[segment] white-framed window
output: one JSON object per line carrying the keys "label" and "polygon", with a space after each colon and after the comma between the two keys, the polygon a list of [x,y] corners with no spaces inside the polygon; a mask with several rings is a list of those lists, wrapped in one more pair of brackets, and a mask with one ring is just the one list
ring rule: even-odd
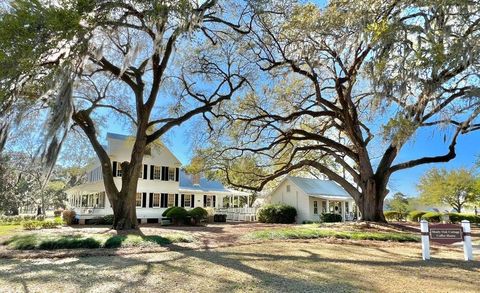
{"label": "white-framed window", "polygon": [[204,206],[205,207],[214,207],[214,195],[207,195],[203,198],[205,199]]}
{"label": "white-framed window", "polygon": [[154,193],[153,196],[153,200],[152,207],[160,207],[160,193]]}
{"label": "white-framed window", "polygon": [[161,166],[154,166],[154,177],[152,178],[157,179],[161,179]]}
{"label": "white-framed window", "polygon": [[142,207],[142,200],[143,198],[142,193],[136,193],[136,207]]}
{"label": "white-framed window", "polygon": [[184,197],[184,207],[191,207],[191,195],[189,194],[185,194]]}
{"label": "white-framed window", "polygon": [[173,194],[168,194],[168,198],[167,205],[169,207],[171,207],[175,205],[175,195]]}
{"label": "white-framed window", "polygon": [[290,192],[291,190],[291,189],[290,185],[286,185],[286,192]]}
{"label": "white-framed window", "polygon": [[168,170],[168,181],[175,181],[175,168],[169,167]]}
{"label": "white-framed window", "polygon": [[119,162],[117,165],[117,177],[121,177],[122,176],[122,172],[121,165]]}
{"label": "white-framed window", "polygon": [[318,214],[318,203],[317,201],[313,201],[313,212],[314,214]]}

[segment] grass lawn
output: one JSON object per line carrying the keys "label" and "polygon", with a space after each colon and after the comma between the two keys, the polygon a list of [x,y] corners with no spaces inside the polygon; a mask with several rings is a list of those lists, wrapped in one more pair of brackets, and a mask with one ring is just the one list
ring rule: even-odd
{"label": "grass lawn", "polygon": [[348,239],[357,240],[370,240],[385,241],[408,242],[419,242],[421,238],[417,235],[406,233],[383,231],[379,232],[363,231],[339,231],[339,230],[313,224],[311,225],[306,225],[275,229],[269,229],[251,232],[244,237],[263,240],[270,239],[303,239],[326,238]]}
{"label": "grass lawn", "polygon": [[120,256],[74,257],[57,259],[38,259],[34,260],[16,259],[0,259],[0,292],[166,292],[170,291],[183,292],[339,292],[477,292],[480,287],[480,262],[466,262],[462,260],[462,251],[445,248],[432,251],[432,261],[426,262],[422,261],[420,255],[421,249],[418,243],[396,243],[388,242],[328,243],[321,239],[314,240],[276,241],[208,250],[183,250]]}

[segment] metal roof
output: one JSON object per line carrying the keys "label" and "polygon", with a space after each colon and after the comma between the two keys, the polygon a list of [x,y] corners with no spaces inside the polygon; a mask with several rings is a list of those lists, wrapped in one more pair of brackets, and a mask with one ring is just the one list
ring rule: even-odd
{"label": "metal roof", "polygon": [[330,180],[326,180],[307,178],[288,176],[290,180],[307,194],[312,195],[319,195],[328,197],[332,197],[351,198],[351,196],[339,185],[335,182]]}
{"label": "metal roof", "polygon": [[107,132],[107,139],[109,138],[113,139],[122,140],[126,140],[130,138],[132,138],[132,136],[124,135],[115,133]]}
{"label": "metal roof", "polygon": [[194,185],[192,179],[192,175],[187,174],[183,171],[180,171],[179,189],[190,190],[194,191],[215,192],[231,192],[230,190],[226,189],[223,185],[223,184],[218,181],[210,180],[201,177],[200,180],[199,185]]}

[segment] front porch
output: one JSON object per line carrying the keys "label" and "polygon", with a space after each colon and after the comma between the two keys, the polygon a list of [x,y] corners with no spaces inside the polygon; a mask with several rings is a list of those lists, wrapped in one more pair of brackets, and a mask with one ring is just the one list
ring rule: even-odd
{"label": "front porch", "polygon": [[314,195],[310,195],[309,199],[312,212],[314,216],[320,217],[320,214],[324,213],[328,213],[339,214],[342,218],[342,222],[349,221],[354,221],[359,219],[360,217],[359,211],[353,199],[348,199],[341,197],[336,198],[329,196]]}

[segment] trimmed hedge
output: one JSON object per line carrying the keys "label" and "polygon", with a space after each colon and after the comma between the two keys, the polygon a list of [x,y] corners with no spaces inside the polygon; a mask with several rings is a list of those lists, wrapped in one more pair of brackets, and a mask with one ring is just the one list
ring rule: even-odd
{"label": "trimmed hedge", "polygon": [[170,207],[168,207],[162,214],[163,217],[169,217],[167,216],[168,212],[169,212],[174,208],[176,207],[174,206]]}
{"label": "trimmed hedge", "polygon": [[187,219],[189,215],[189,214],[184,208],[180,207],[173,207],[166,213],[166,217],[167,217],[171,218],[173,223],[176,224],[184,224]]}
{"label": "trimmed hedge", "polygon": [[283,204],[268,204],[261,208],[258,212],[258,220],[263,223],[291,223],[295,222],[295,217],[297,216],[297,212],[295,208],[291,206]]}
{"label": "trimmed hedge", "polygon": [[472,214],[466,214],[454,213],[450,213],[448,214],[451,222],[454,223],[459,223],[463,220],[467,220],[471,223],[480,223],[480,216]]}
{"label": "trimmed hedge", "polygon": [[423,215],[422,215],[421,219],[430,222],[440,222],[442,217],[442,214],[437,212],[428,212]]}
{"label": "trimmed hedge", "polygon": [[384,211],[384,215],[386,219],[387,220],[392,221],[392,220],[396,221],[400,221],[400,220],[404,219],[405,214],[397,211]]}
{"label": "trimmed hedge", "polygon": [[409,221],[419,222],[424,214],[425,214],[428,212],[415,210],[409,213],[407,217]]}
{"label": "trimmed hedge", "polygon": [[114,215],[112,214],[110,215],[106,215],[101,218],[98,223],[98,224],[103,225],[113,225],[114,219]]}
{"label": "trimmed hedge", "polygon": [[195,225],[196,225],[202,221],[202,220],[206,219],[208,215],[208,211],[201,207],[196,207],[188,212],[189,216],[192,218],[194,226]]}
{"label": "trimmed hedge", "polygon": [[336,222],[340,222],[342,221],[342,217],[340,214],[328,213],[322,213],[320,216],[321,222],[330,223]]}

